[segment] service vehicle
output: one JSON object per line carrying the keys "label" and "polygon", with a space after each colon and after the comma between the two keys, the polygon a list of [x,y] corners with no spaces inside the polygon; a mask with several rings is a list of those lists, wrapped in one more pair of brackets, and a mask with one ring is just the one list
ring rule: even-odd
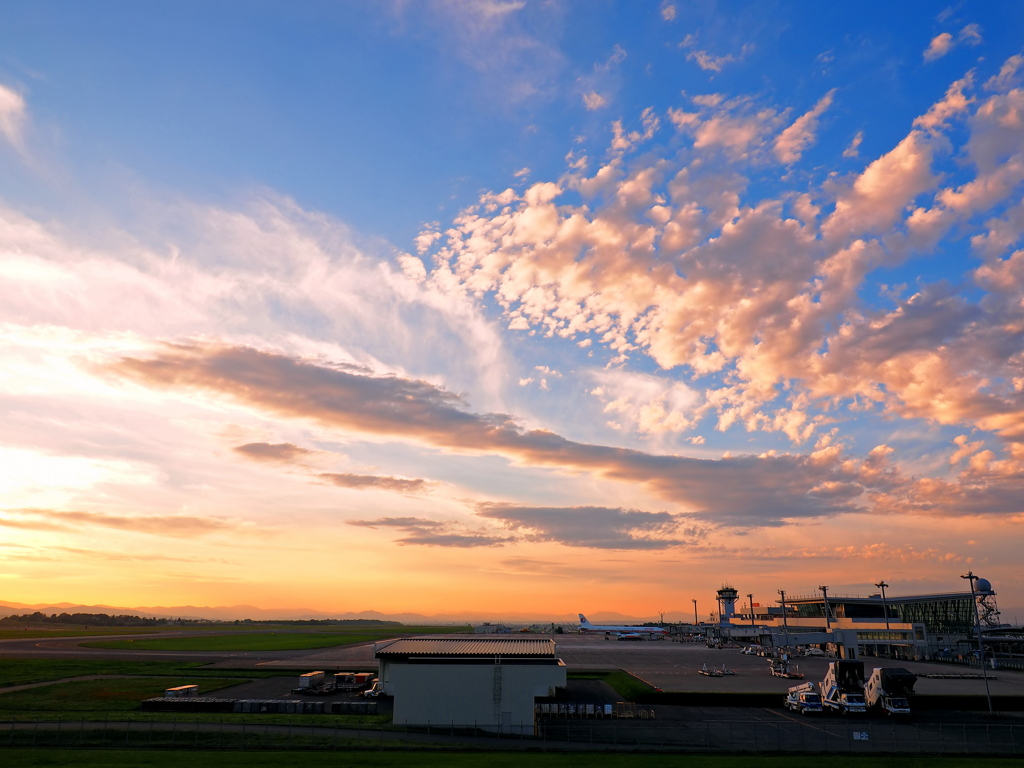
{"label": "service vehicle", "polygon": [[867,707],[878,710],[889,716],[907,716],[911,714],[910,702],[908,697],[913,694],[913,690],[917,677],[906,669],[893,667],[874,668],[871,676],[863,689]]}
{"label": "service vehicle", "polygon": [[804,714],[822,713],[822,705],[821,698],[814,683],[806,682],[800,685],[789,688],[784,700],[784,705],[787,709]]}
{"label": "service vehicle", "polygon": [[864,714],[867,709],[864,693],[864,667],[863,662],[852,660],[841,660],[829,663],[827,672],[824,679],[820,684],[823,706],[825,710],[843,714]]}

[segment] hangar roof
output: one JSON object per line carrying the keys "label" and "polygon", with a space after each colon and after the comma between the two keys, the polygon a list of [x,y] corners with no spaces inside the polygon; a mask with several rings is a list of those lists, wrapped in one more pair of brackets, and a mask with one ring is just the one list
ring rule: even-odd
{"label": "hangar roof", "polygon": [[375,656],[379,658],[416,657],[430,656],[487,658],[498,657],[534,658],[555,658],[555,642],[549,639],[505,638],[472,639],[452,638],[407,638],[400,639],[375,649]]}

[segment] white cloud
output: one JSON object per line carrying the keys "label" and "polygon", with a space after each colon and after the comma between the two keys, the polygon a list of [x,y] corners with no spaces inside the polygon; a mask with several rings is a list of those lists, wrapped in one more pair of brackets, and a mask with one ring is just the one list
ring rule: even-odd
{"label": "white cloud", "polygon": [[27,116],[26,102],[22,95],[10,88],[0,84],[0,134],[16,149],[20,151],[23,149],[23,131]]}
{"label": "white cloud", "polygon": [[754,44],[743,44],[739,55],[728,54],[721,56],[714,55],[705,50],[696,49],[697,36],[689,33],[679,45],[679,47],[692,49],[687,53],[687,60],[695,62],[703,70],[717,73],[722,71],[723,67],[729,64],[742,61],[754,50]]}
{"label": "white cloud", "polygon": [[956,45],[953,36],[947,32],[943,32],[933,38],[930,42],[928,48],[923,52],[923,57],[926,62],[934,61],[946,55]]}
{"label": "white cloud", "polygon": [[843,158],[856,158],[859,154],[859,148],[863,140],[863,131],[858,131],[842,154]]}
{"label": "white cloud", "polygon": [[774,152],[779,162],[789,165],[799,160],[806,149],[814,143],[818,126],[818,118],[830,107],[836,90],[832,89],[819,100],[812,109],[801,116],[792,124],[779,134],[774,143]]}
{"label": "white cloud", "polygon": [[980,27],[977,23],[971,23],[962,28],[958,35],[958,41],[963,42],[971,46],[975,46],[983,42]]}
{"label": "white cloud", "polygon": [[698,393],[683,383],[646,374],[634,373],[621,370],[593,371],[592,376],[599,383],[599,387],[591,392],[604,401],[604,412],[616,414],[634,430],[645,435],[685,431],[691,426],[702,399]]}
{"label": "white cloud", "polygon": [[607,100],[601,95],[594,91],[590,91],[583,94],[582,97],[586,109],[590,111],[594,111],[604,107],[607,105]]}
{"label": "white cloud", "polygon": [[[851,399],[860,410],[876,408],[944,424],[977,424],[1013,440],[1017,408],[1008,353],[981,329],[1015,327],[1016,304],[988,303],[984,311],[968,301],[928,289],[898,303],[894,311],[867,311],[859,305],[869,274],[879,266],[900,263],[914,248],[928,250],[956,222],[995,208],[1012,195],[1024,172],[1023,122],[1024,98],[1012,91],[979,103],[969,96],[970,75],[955,82],[902,140],[848,181],[828,180],[823,188],[751,206],[743,201],[748,180],[725,161],[711,169],[708,157],[724,147],[734,164],[771,161],[765,138],[780,119],[776,108],[717,94],[691,99],[698,110],[685,119],[670,118],[693,138],[692,152],[677,171],[664,159],[617,157],[593,175],[565,185],[585,196],[581,205],[562,197],[521,198],[497,215],[466,211],[450,244],[438,254],[454,279],[481,292],[493,291],[520,328],[604,346],[616,365],[644,353],[667,371],[676,367],[697,378],[719,373],[724,379],[705,386],[700,407],[718,416],[718,429],[780,432],[802,445],[826,422],[822,402]],[[609,405],[619,427],[650,433],[682,428],[690,412],[630,393],[620,394],[604,381],[599,396]],[[941,164],[958,152],[944,130],[954,119],[964,117],[970,137],[958,153],[974,160],[975,178],[948,189],[938,188]],[[1012,292],[1021,258],[980,268],[976,277],[991,291]],[[1003,250],[1018,236],[1010,214],[975,246]],[[983,396],[977,393],[982,380],[1001,384]],[[796,153],[807,124],[786,150]]]}
{"label": "white cloud", "polygon": [[1002,66],[999,73],[991,77],[985,84],[985,89],[989,91],[1005,91],[1009,89],[1018,82],[1018,74],[1022,66],[1024,66],[1024,55],[1017,54],[1008,58]]}
{"label": "white cloud", "polygon": [[951,84],[942,100],[933,104],[925,114],[920,116],[914,120],[914,126],[919,127],[934,133],[946,127],[951,119],[957,116],[965,114],[969,106],[976,100],[964,93],[973,87],[973,73],[968,73],[965,77]]}
{"label": "white cloud", "polygon": [[980,26],[974,22],[963,27],[955,37],[949,32],[940,33],[931,40],[928,47],[923,54],[924,61],[931,62],[943,57],[961,43],[974,47],[983,41]]}

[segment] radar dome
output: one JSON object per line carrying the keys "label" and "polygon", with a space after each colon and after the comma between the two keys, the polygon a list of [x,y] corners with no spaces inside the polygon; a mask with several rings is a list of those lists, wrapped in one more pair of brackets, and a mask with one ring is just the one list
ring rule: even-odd
{"label": "radar dome", "polygon": [[991,592],[992,588],[991,584],[988,579],[982,578],[977,578],[975,582],[975,588],[977,592]]}

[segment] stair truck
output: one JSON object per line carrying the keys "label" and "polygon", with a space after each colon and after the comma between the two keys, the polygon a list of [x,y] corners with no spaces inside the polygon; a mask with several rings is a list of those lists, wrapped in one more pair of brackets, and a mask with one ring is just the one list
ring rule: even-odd
{"label": "stair truck", "polygon": [[908,697],[913,694],[913,689],[917,678],[914,674],[903,668],[885,667],[887,668],[874,668],[871,676],[864,688],[865,699],[868,707],[874,709],[879,709],[887,715],[894,716],[908,716],[911,712]]}
{"label": "stair truck", "polygon": [[801,714],[818,713],[822,712],[821,698],[813,682],[805,682],[805,683],[789,688],[784,701],[785,707]]}
{"label": "stair truck", "polygon": [[829,663],[827,673],[820,685],[823,706],[825,710],[843,714],[864,714],[867,709],[864,693],[864,662],[849,660],[840,660]]}

